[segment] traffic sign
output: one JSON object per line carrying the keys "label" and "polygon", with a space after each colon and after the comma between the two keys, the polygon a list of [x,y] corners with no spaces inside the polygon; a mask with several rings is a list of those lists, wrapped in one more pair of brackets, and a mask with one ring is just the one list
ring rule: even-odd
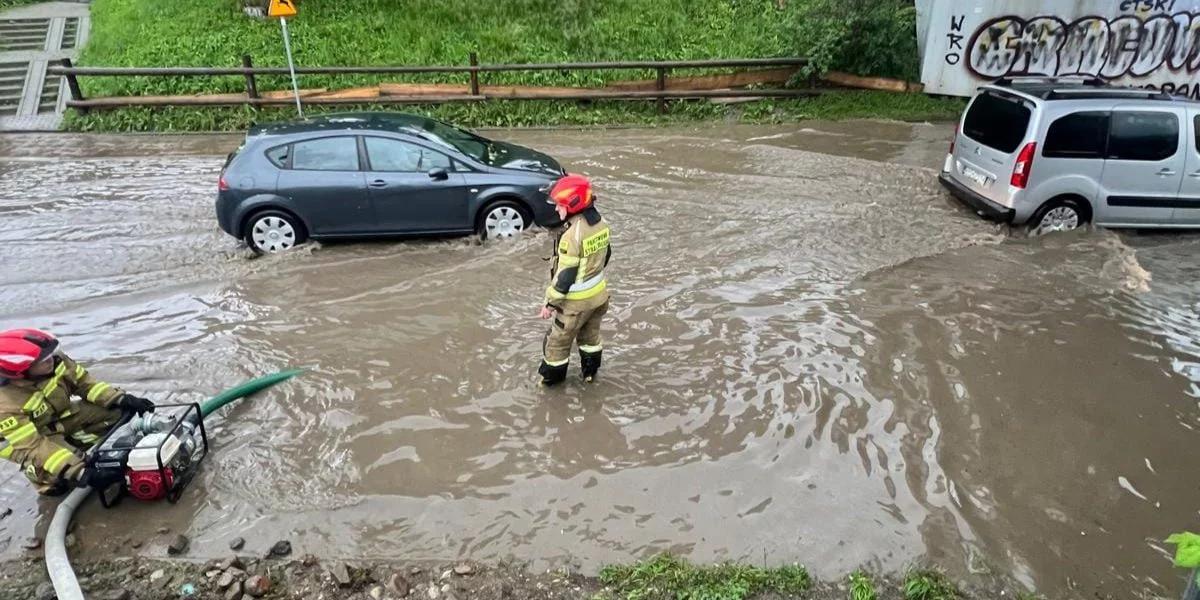
{"label": "traffic sign", "polygon": [[295,0],[271,0],[268,10],[268,17],[293,17],[298,14],[295,4]]}

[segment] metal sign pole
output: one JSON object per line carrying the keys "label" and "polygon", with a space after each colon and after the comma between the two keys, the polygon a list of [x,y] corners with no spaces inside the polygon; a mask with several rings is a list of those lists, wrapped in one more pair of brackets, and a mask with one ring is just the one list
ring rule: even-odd
{"label": "metal sign pole", "polygon": [[299,117],[303,118],[303,114],[298,86],[288,32],[286,18],[280,18],[282,31],[292,83],[297,111]]}

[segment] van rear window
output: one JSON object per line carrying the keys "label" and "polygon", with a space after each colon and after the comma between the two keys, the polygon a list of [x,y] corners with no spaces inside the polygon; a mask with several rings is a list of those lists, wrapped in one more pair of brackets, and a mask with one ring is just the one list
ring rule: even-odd
{"label": "van rear window", "polygon": [[1031,115],[1030,109],[1018,100],[1007,98],[988,92],[984,92],[978,96],[968,109],[963,127],[963,133],[969,138],[984,145],[1007,154],[1014,152],[1025,138]]}

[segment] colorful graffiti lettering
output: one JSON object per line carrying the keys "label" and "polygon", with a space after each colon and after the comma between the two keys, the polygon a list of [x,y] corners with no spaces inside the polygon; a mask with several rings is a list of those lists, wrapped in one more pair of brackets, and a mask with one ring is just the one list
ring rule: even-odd
{"label": "colorful graffiti lettering", "polygon": [[[976,30],[966,48],[966,66],[978,77],[989,79],[1012,75],[1035,75],[1054,76],[1083,75],[1114,79],[1124,77],[1143,78],[1165,67],[1173,72],[1190,74],[1200,71],[1200,13],[1180,12],[1145,16],[1129,15],[1111,18],[1085,17],[1068,22],[1053,16],[1026,17],[1004,16],[987,21]],[[1166,4],[1158,0],[1132,4]]]}

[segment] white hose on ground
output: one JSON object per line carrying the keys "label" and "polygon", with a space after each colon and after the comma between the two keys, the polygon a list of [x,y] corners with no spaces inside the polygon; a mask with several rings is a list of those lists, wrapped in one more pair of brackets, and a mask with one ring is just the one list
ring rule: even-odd
{"label": "white hose on ground", "polygon": [[91,492],[93,488],[83,487],[74,490],[58,505],[45,537],[45,561],[47,570],[58,600],[84,600],[83,594],[67,554],[65,540],[68,528],[76,509]]}

